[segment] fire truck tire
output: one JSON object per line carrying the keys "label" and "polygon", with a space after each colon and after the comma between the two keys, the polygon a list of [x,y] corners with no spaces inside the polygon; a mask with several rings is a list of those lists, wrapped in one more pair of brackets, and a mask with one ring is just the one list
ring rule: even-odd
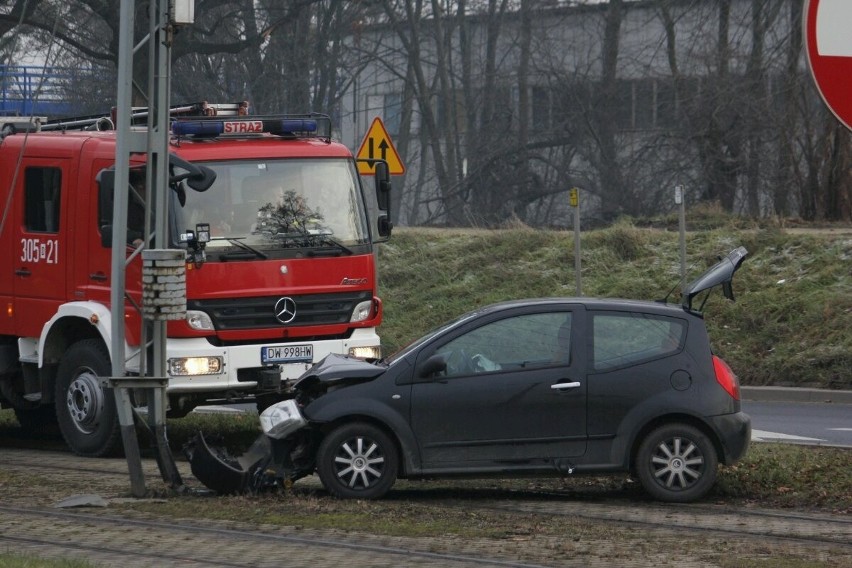
{"label": "fire truck tire", "polygon": [[72,344],[61,358],[57,372],[55,397],[56,415],[63,438],[75,454],[87,457],[98,457],[115,453],[121,448],[120,428],[112,389],[105,389],[100,385],[101,377],[111,376],[111,365],[108,353],[102,342],[96,339],[88,339]]}

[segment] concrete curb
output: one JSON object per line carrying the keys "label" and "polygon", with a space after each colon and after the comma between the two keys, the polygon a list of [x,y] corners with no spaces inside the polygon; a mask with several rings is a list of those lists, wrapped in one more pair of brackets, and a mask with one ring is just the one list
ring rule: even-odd
{"label": "concrete curb", "polygon": [[743,387],[741,389],[741,398],[746,401],[765,402],[800,402],[821,403],[852,404],[852,390],[837,390],[806,388],[772,387]]}

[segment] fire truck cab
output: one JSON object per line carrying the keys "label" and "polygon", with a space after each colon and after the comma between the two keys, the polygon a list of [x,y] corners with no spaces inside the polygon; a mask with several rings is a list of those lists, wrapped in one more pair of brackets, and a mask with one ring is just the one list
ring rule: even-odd
{"label": "fire truck cab", "polygon": [[[215,181],[205,191],[197,191],[176,171],[168,190],[170,247],[187,249],[186,318],[169,322],[167,343],[169,416],[182,416],[198,405],[252,400],[260,404],[327,354],[338,353],[367,358],[380,358],[380,342],[376,330],[382,319],[382,306],[376,292],[375,244],[390,238],[389,177],[381,163],[376,169],[375,188],[363,186],[350,150],[331,139],[331,120],[321,115],[283,116],[221,116],[201,115],[201,105],[173,120],[170,148],[176,163],[198,165],[215,174]],[[56,422],[69,447],[78,455],[97,456],[111,453],[121,442],[113,393],[102,385],[114,357],[124,358],[128,375],[138,374],[146,349],[142,345],[142,268],[138,249],[145,247],[144,192],[145,156],[131,158],[126,256],[125,352],[111,353],[111,259],[115,131],[59,129],[53,132],[16,132],[12,126],[0,143],[0,201],[4,206],[0,232],[0,407],[13,408],[22,427],[39,429]],[[102,127],[102,119],[89,128]]]}

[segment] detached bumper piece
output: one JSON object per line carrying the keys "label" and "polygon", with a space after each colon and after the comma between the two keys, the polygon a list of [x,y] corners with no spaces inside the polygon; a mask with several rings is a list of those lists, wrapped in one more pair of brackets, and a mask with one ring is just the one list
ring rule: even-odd
{"label": "detached bumper piece", "polygon": [[298,456],[303,443],[300,436],[290,437],[308,424],[294,400],[285,400],[269,407],[261,413],[260,420],[264,433],[260,435],[246,453],[234,458],[224,447],[223,441],[219,438],[207,441],[201,431],[184,445],[183,451],[190,464],[193,475],[204,485],[220,494],[234,494],[260,491],[273,488],[287,480],[292,481],[310,473],[313,468],[313,460],[309,459],[298,467],[294,466],[294,452]]}
{"label": "detached bumper piece", "polygon": [[246,453],[238,458],[231,456],[222,444],[222,439],[211,439],[213,445],[209,445],[202,432],[200,432],[184,445],[183,451],[190,464],[192,473],[202,484],[220,494],[235,494],[259,490],[265,487],[274,485],[275,479],[266,475],[266,470],[272,454],[268,439],[265,435],[261,435]]}

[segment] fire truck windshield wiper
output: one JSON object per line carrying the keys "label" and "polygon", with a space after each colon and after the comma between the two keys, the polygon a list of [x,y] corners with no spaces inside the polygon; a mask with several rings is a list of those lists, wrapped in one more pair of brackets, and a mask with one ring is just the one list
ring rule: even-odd
{"label": "fire truck windshield wiper", "polygon": [[[331,254],[337,255],[342,254],[350,255],[354,253],[352,250],[325,233],[298,232],[296,233],[278,233],[274,236],[283,246],[287,246],[305,248],[313,248],[307,254],[310,256],[319,256]],[[327,251],[316,250],[316,247],[325,247]]]}
{"label": "fire truck windshield wiper", "polygon": [[[242,242],[237,237],[213,237],[210,241],[225,240],[251,254],[256,258],[267,259],[268,255]],[[231,258],[232,259],[244,258],[244,253],[223,253],[219,255],[219,257],[225,259]]]}
{"label": "fire truck windshield wiper", "polygon": [[353,251],[349,248],[344,245],[331,237],[327,235],[316,235],[314,238],[318,243],[327,246],[333,247],[342,252],[348,255],[352,255]]}

